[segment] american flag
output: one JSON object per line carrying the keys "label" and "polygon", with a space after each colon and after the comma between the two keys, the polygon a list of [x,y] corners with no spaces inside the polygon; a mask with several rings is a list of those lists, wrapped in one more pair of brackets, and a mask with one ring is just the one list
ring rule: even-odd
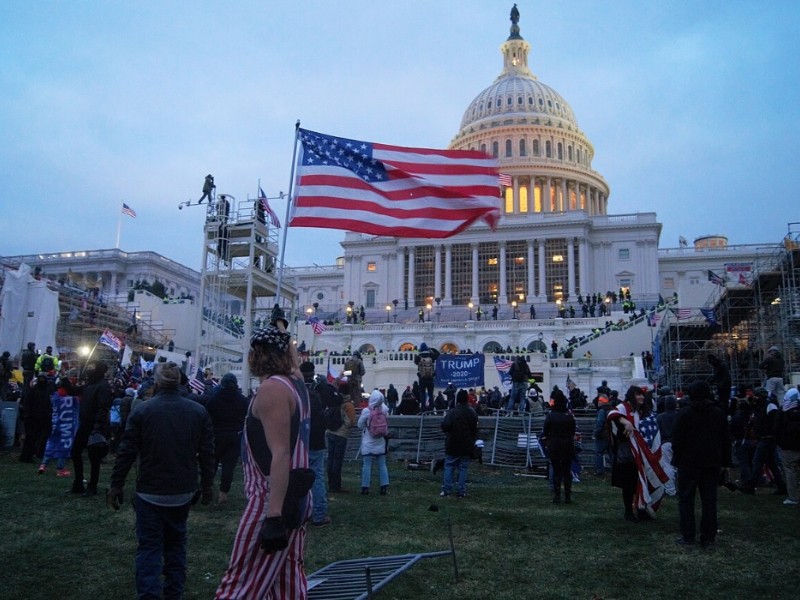
{"label": "american flag", "polygon": [[189,388],[193,391],[198,394],[203,394],[205,389],[204,378],[202,369],[198,368],[193,378],[189,379],[188,384]]}
{"label": "american flag", "polygon": [[[329,362],[327,372],[327,379],[328,383],[332,384],[338,379],[340,379],[340,374]],[[346,381],[348,377],[342,377],[341,380]]]}
{"label": "american flag", "polygon": [[261,187],[259,185],[259,199],[264,210],[269,217],[271,223],[274,227],[279,228],[281,227],[280,221],[277,214],[275,212],[271,207],[265,194]]}
{"label": "american flag", "polygon": [[300,149],[297,159],[297,177],[290,226],[342,229],[361,233],[400,237],[445,238],[454,235],[481,218],[493,228],[500,218],[500,202],[497,191],[497,160],[479,152],[408,148],[342,138],[299,129]]}
{"label": "american flag", "polygon": [[657,313],[653,311],[653,312],[648,313],[647,317],[648,325],[652,327],[657,327],[661,319],[661,314]]}
{"label": "american flag", "polygon": [[503,187],[512,187],[512,179],[510,175],[503,173],[498,174],[499,181],[499,185]]}
{"label": "american flag", "polygon": [[501,384],[505,390],[510,390],[512,386],[511,381],[510,370],[513,364],[513,360],[494,356],[494,361],[496,369],[497,369]]}
{"label": "american flag", "polygon": [[708,270],[708,281],[716,285],[723,286],[726,284],[724,278],[710,270]]}
{"label": "american flag", "polygon": [[323,333],[326,329],[325,325],[317,316],[312,316],[307,319],[306,323],[311,325],[313,332],[318,335]]}
{"label": "american flag", "polygon": [[131,216],[129,217],[136,218],[137,216],[135,210],[130,207],[130,206],[123,202],[121,212],[126,215]]}
{"label": "american flag", "polygon": [[686,308],[680,308],[675,311],[675,313],[678,319],[687,319],[691,317],[692,315],[692,310],[694,309]]}
{"label": "american flag", "polygon": [[105,329],[98,342],[107,346],[116,352],[120,352],[122,346],[122,342],[119,338],[114,335],[107,329]]}

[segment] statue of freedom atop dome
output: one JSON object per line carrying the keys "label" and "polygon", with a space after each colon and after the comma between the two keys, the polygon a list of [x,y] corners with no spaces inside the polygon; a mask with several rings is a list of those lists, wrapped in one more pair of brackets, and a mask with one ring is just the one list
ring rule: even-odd
{"label": "statue of freedom atop dome", "polygon": [[520,14],[515,3],[512,8],[511,10],[510,17],[512,24],[517,25],[519,21],[520,18]]}

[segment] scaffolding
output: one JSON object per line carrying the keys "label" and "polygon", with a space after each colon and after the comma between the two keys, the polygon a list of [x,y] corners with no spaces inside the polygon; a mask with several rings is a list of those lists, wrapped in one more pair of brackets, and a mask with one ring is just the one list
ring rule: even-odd
{"label": "scaffolding", "polygon": [[662,357],[663,372],[659,382],[678,390],[697,379],[708,379],[711,371],[707,358],[711,353],[724,360],[729,367],[735,389],[759,386],[763,380],[763,374],[759,367],[769,347],[778,346],[786,361],[786,371],[790,378],[800,371],[800,248],[798,224],[790,223],[788,234],[780,244],[758,248],[752,263],[743,263],[742,271],[731,270],[729,279],[714,290],[702,309],[714,316],[710,319],[702,313],[681,321],[673,312],[659,332],[658,343]]}
{"label": "scaffolding", "polygon": [[218,377],[231,370],[233,363],[242,364],[243,377],[242,386],[246,389],[249,378],[245,349],[253,328],[268,319],[272,305],[277,297],[293,306],[296,301],[296,289],[282,281],[282,290],[278,295],[278,229],[268,224],[260,207],[259,199],[248,199],[239,203],[232,195],[218,194],[209,205],[204,226],[200,295],[201,303],[197,336],[197,367],[209,368]]}

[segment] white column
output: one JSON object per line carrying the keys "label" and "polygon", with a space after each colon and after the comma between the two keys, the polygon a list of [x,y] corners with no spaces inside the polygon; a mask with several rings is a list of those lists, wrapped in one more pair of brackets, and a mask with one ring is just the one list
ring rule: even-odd
{"label": "white column", "polygon": [[567,250],[568,272],[568,290],[570,301],[574,301],[576,296],[575,285],[575,272],[574,249],[574,240],[571,238],[567,238]]}
{"label": "white column", "polygon": [[397,271],[396,275],[397,279],[397,288],[396,293],[393,299],[398,299],[402,305],[402,302],[404,297],[405,279],[405,248],[399,248],[397,252],[395,262]]}
{"label": "white column", "polygon": [[546,300],[547,295],[546,292],[545,265],[545,243],[544,239],[539,239],[539,252],[538,261],[539,271],[538,275],[539,281],[539,288],[537,297],[541,300]]}
{"label": "white column", "polygon": [[448,244],[445,247],[445,286],[443,304],[446,305],[452,305],[452,246]]}
{"label": "white column", "polygon": [[508,304],[506,273],[507,272],[506,265],[506,242],[502,240],[499,244],[499,289],[498,304]]}
{"label": "white column", "polygon": [[471,243],[472,255],[472,278],[471,301],[477,305],[479,302],[479,282],[478,243]]}
{"label": "white column", "polygon": [[532,302],[535,295],[534,276],[535,278],[534,267],[534,246],[533,240],[528,240],[527,245],[527,301]]}
{"label": "white column", "polygon": [[434,276],[434,298],[441,298],[441,245],[436,244],[435,249],[435,256],[434,267],[435,271]]}
{"label": "white column", "polygon": [[579,266],[579,280],[580,282],[578,291],[584,295],[592,292],[592,288],[587,280],[588,266],[588,246],[585,239],[581,239],[579,243],[579,256],[578,260]]}
{"label": "white column", "polygon": [[544,190],[543,197],[543,202],[542,204],[544,213],[549,213],[551,210],[551,179],[548,175],[545,180]]}
{"label": "white column", "polygon": [[413,247],[409,247],[408,250],[408,287],[407,296],[409,307],[415,306],[415,279],[414,275],[415,267],[415,251]]}

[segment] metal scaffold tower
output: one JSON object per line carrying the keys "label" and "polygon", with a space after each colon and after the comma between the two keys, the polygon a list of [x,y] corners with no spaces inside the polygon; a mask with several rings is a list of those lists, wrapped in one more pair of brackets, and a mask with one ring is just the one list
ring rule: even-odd
{"label": "metal scaffold tower", "polygon": [[781,243],[759,249],[752,263],[746,263],[746,271],[738,273],[734,270],[721,287],[717,286],[702,309],[709,311],[716,324],[701,313],[684,320],[671,313],[667,322],[659,331],[659,342],[663,355],[664,374],[663,383],[678,390],[697,379],[708,379],[711,372],[707,357],[712,353],[725,361],[729,366],[734,386],[755,387],[763,381],[763,374],[759,368],[769,347],[777,346],[783,354],[789,376],[800,373],[800,245],[798,224],[789,224],[789,232]]}
{"label": "metal scaffold tower", "polygon": [[[278,296],[278,228],[267,223],[259,199],[249,199],[238,203],[232,195],[217,194],[208,206],[204,229],[200,297],[202,306],[198,320],[197,366],[210,369],[218,377],[233,369],[242,371],[241,386],[246,389],[250,378],[247,363],[247,342],[254,327],[269,318],[270,311]],[[292,306],[296,301],[296,289],[282,281],[279,303],[287,302]]]}

